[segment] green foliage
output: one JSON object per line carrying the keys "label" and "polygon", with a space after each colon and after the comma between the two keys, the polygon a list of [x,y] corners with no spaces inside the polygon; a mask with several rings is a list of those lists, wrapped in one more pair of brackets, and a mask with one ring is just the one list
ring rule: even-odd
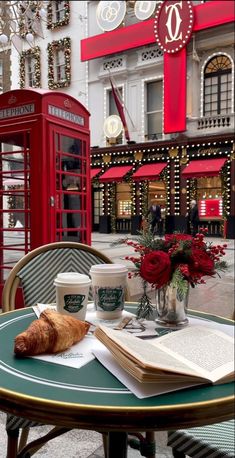
{"label": "green foliage", "polygon": [[136,239],[139,244],[145,247],[150,249],[152,251],[159,250],[163,251],[167,251],[166,244],[165,246],[165,241],[161,239],[155,239],[150,229],[147,231],[140,231],[139,234]]}
{"label": "green foliage", "polygon": [[171,285],[175,288],[177,289],[177,299],[180,301],[182,301],[186,296],[188,292],[189,283],[184,278],[182,274],[179,270],[180,269],[176,269],[172,276]]}
{"label": "green foliage", "polygon": [[143,318],[146,319],[150,319],[151,314],[152,315],[154,308],[153,303],[152,305],[151,300],[147,294],[147,284],[144,280],[143,285],[144,292],[138,304],[137,313],[137,319]]}
{"label": "green foliage", "polygon": [[217,261],[215,264],[215,270],[224,271],[226,271],[228,267],[228,265],[226,261]]}

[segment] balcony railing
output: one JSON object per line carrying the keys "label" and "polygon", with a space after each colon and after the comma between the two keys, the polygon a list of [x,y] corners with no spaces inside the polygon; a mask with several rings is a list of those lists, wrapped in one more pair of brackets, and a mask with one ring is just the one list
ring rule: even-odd
{"label": "balcony railing", "polygon": [[205,117],[198,119],[198,124],[197,129],[205,129],[222,128],[231,127],[231,115],[217,115],[219,116],[211,117]]}
{"label": "balcony railing", "polygon": [[235,119],[234,113],[230,113],[226,115],[220,115],[208,117],[187,117],[187,135],[190,137],[205,135],[219,133],[227,133],[234,132],[234,117]]}

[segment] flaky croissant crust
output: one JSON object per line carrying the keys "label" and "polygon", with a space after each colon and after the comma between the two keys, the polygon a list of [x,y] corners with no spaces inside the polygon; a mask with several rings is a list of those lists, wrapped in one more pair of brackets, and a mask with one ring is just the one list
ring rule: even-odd
{"label": "flaky croissant crust", "polygon": [[33,321],[27,329],[16,337],[15,340],[14,351],[16,355],[31,356],[46,353],[55,353],[63,351],[69,348],[74,344],[82,340],[88,331],[90,326],[89,323],[81,321],[67,315],[63,315],[53,310],[47,309],[43,312],[42,312],[39,319]]}

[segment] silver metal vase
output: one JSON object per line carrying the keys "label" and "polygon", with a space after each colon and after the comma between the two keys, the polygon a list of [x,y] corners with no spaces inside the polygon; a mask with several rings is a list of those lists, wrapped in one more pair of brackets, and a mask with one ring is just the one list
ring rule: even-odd
{"label": "silver metal vase", "polygon": [[189,293],[189,284],[187,290],[187,291],[183,298],[178,295],[176,288],[170,284],[160,289],[156,289],[156,323],[165,327],[182,327],[188,324],[187,312]]}

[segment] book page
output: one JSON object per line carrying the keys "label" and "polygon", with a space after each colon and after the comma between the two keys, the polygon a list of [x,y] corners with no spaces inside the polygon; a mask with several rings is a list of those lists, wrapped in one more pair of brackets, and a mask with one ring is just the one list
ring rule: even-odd
{"label": "book page", "polygon": [[[214,382],[227,376],[231,376],[234,371],[234,339],[222,332],[208,328],[198,326],[185,328],[179,331],[162,336],[147,342],[140,341],[137,337],[125,334],[119,331],[115,331],[101,326],[95,333],[98,339],[107,346],[116,358],[120,355],[123,367],[128,358],[140,368],[151,372],[151,376],[155,370],[162,370],[194,376]],[[134,367],[131,363],[132,371],[134,376]]]}
{"label": "book page", "polygon": [[200,326],[193,327],[187,328],[179,332],[166,335],[152,344],[165,351],[170,355],[178,358],[202,376],[214,382],[234,372],[234,339],[223,332]]}
{"label": "book page", "polygon": [[153,341],[158,341],[162,337],[158,337],[149,341],[143,341],[132,335],[119,331],[107,328],[104,326],[100,326],[95,332],[95,336],[111,351],[115,349],[116,356],[119,354],[130,359],[142,368],[156,369],[164,370],[184,374],[196,376],[195,371],[189,367],[185,363],[174,356],[169,355],[163,350],[152,345]]}

